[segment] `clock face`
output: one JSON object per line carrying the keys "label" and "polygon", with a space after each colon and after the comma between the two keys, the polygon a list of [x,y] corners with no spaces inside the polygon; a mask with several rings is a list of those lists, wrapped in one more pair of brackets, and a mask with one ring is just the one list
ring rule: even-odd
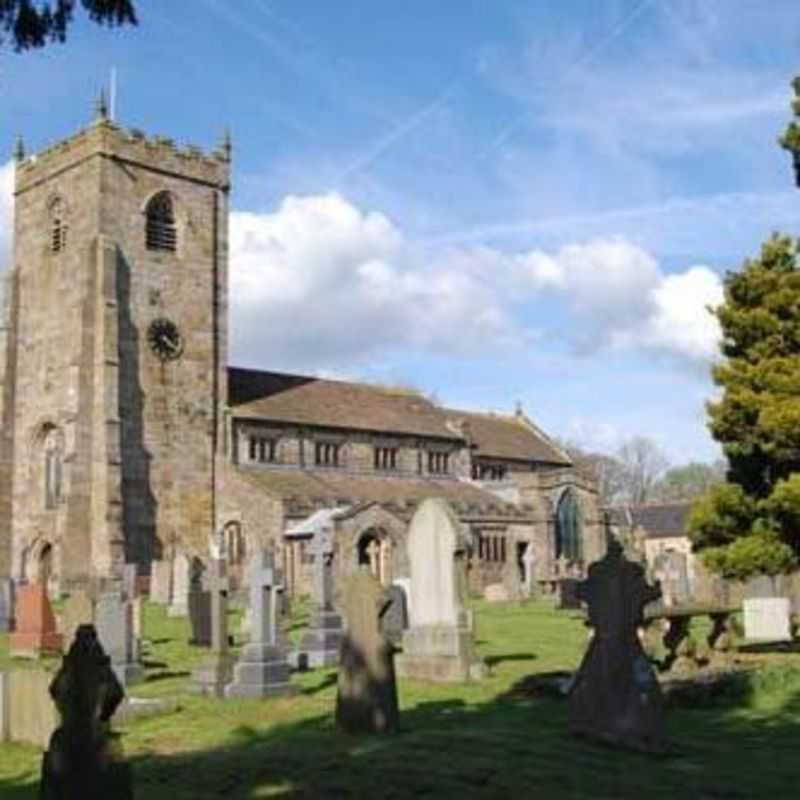
{"label": "clock face", "polygon": [[183,344],[180,332],[176,324],[167,318],[158,318],[153,321],[149,327],[147,336],[149,345],[158,358],[164,361],[177,359],[182,354]]}

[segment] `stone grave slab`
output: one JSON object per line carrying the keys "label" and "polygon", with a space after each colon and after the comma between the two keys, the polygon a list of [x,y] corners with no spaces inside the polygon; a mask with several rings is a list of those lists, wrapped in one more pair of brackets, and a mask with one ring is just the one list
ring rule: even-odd
{"label": "stone grave slab", "polygon": [[442,682],[459,682],[481,677],[485,671],[484,665],[475,657],[471,618],[466,609],[466,557],[468,542],[458,518],[445,500],[430,497],[420,504],[411,520],[407,542],[411,575],[411,591],[409,607],[409,628],[404,632],[402,642],[403,653],[395,659],[395,668],[399,676]]}
{"label": "stone grave slab", "polygon": [[337,680],[336,723],[339,728],[349,733],[378,733],[396,730],[399,720],[398,696],[394,666],[394,646],[382,633],[382,619],[392,603],[388,594],[369,571],[359,571],[346,581],[343,600],[346,628],[342,643]]}
{"label": "stone grave slab", "polygon": [[111,660],[112,667],[122,685],[127,687],[143,679],[143,668],[136,660],[136,646],[133,629],[133,613],[132,604],[126,601],[120,592],[112,592],[99,595],[95,608],[95,624],[98,638],[104,650]]}
{"label": "stone grave slab", "polygon": [[396,646],[401,643],[403,634],[408,627],[408,604],[406,590],[400,585],[395,583],[387,588],[388,605],[381,617],[381,631],[388,641]]}
{"label": "stone grave slab", "polygon": [[203,590],[194,590],[189,593],[188,606],[191,633],[190,644],[202,647],[210,647],[212,632],[212,592]]}
{"label": "stone grave slab", "polygon": [[557,608],[564,610],[578,610],[583,607],[578,595],[578,586],[580,581],[574,578],[561,578],[558,582],[558,599]]}
{"label": "stone grave slab", "polygon": [[191,562],[188,556],[184,554],[178,554],[173,562],[170,604],[167,612],[169,617],[184,617],[188,615],[188,599],[191,583]]}
{"label": "stone grave slab", "polygon": [[791,604],[789,598],[771,597],[750,597],[743,600],[744,623],[745,639],[753,641],[760,641],[783,642],[792,640],[791,629]]}
{"label": "stone grave slab", "polygon": [[227,562],[222,559],[212,558],[207,573],[207,580],[210,608],[210,654],[192,675],[194,688],[198,693],[222,698],[225,696],[225,688],[231,680],[232,666],[232,659],[229,653],[229,641],[227,619],[230,584],[227,572]]}
{"label": "stone grave slab", "polygon": [[0,578],[0,633],[5,633],[9,632],[13,629],[14,615],[14,602],[15,596],[14,583],[11,578]]}
{"label": "stone grave slab", "polygon": [[62,646],[62,636],[57,632],[55,619],[45,586],[41,584],[28,584],[18,588],[16,599],[16,612],[15,631],[9,635],[9,651],[12,656],[35,658],[44,653],[60,654]]}
{"label": "stone grave slab", "polygon": [[171,597],[172,567],[170,561],[154,561],[151,565],[150,590],[150,598],[151,602],[166,606],[170,603]]}

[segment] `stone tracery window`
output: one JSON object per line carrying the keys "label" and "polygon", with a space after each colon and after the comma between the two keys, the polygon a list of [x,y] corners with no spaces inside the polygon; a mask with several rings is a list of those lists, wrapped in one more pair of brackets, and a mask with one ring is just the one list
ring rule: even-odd
{"label": "stone tracery window", "polygon": [[67,241],[67,231],[66,210],[64,202],[59,196],[52,200],[49,207],[50,229],[50,246],[51,252],[56,253],[60,252],[65,249]]}
{"label": "stone tracery window", "polygon": [[177,232],[173,201],[169,192],[163,191],[154,196],[148,203],[146,211],[146,246],[148,250],[175,252],[177,245]]}
{"label": "stone tracery window", "polygon": [[555,517],[555,558],[565,557],[568,561],[580,561],[582,557],[582,527],[580,509],[574,492],[569,489],[560,497]]}

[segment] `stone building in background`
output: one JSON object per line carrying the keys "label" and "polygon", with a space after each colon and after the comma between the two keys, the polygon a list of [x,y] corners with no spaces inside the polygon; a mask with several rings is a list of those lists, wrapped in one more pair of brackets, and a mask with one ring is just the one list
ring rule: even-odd
{"label": "stone building in background", "polygon": [[307,590],[311,561],[307,545],[320,525],[333,529],[339,575],[367,565],[384,584],[408,574],[404,535],[415,507],[427,496],[447,498],[472,538],[470,579],[475,588],[501,581],[513,589],[534,579],[546,587],[561,575],[580,572],[605,551],[605,527],[594,486],[574,469],[568,457],[520,412],[504,417],[445,408],[414,392],[228,366],[228,258],[227,243],[230,146],[226,141],[211,154],[121,128],[108,119],[102,104],[92,126],[32,157],[17,151],[13,265],[7,276],[0,403],[0,575],[48,580],[54,590],[120,575],[124,562],[135,562],[146,575],[152,562],[181,552],[206,558],[214,532],[222,531],[235,580],[253,549],[270,546],[283,561],[291,591]]}

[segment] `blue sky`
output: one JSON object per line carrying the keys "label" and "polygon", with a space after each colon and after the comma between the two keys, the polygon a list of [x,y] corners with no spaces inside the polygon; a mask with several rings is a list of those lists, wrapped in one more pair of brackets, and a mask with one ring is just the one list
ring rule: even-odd
{"label": "blue sky", "polygon": [[[517,401],[547,432],[610,451],[628,436],[653,437],[675,463],[716,457],[718,450],[705,431],[703,404],[713,390],[707,375],[718,331],[704,307],[720,298],[720,276],[741,263],[773,229],[796,232],[800,205],[786,155],[775,143],[789,116],[790,80],[800,69],[800,9],[790,0],[566,0],[560,3],[501,0],[418,2],[274,0],[172,0],[168,3],[140,3],[140,28],[113,32],[78,22],[65,45],[22,55],[0,52],[0,152],[9,153],[18,132],[33,152],[88,123],[93,99],[114,66],[118,74],[117,119],[122,124],[211,148],[229,125],[235,146],[231,229],[232,361],[240,364],[415,386],[454,406],[510,411]],[[8,243],[9,201],[0,195],[0,247]],[[0,175],[7,187],[12,168],[5,166]]]}

